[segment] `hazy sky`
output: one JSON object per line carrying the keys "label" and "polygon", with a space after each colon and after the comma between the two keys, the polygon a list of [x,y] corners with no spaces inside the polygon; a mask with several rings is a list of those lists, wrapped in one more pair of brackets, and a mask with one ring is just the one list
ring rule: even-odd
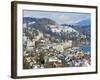
{"label": "hazy sky", "polygon": [[79,13],[65,12],[61,12],[47,11],[37,11],[31,10],[33,11],[29,10],[24,10],[23,13],[23,17],[28,17],[41,18],[49,18],[55,21],[59,24],[73,24],[78,22],[82,20],[89,19],[90,19],[91,16],[90,13]]}

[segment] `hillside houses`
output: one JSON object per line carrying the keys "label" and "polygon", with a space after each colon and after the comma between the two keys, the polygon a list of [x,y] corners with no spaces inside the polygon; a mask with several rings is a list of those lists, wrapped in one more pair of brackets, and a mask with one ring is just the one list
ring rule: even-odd
{"label": "hillside houses", "polygon": [[48,25],[47,27],[49,28],[47,29],[53,32],[59,32],[57,33],[63,32],[67,32],[68,30],[69,34],[71,32],[76,32],[78,34],[80,33],[76,30],[68,26],[56,25]]}
{"label": "hillside houses", "polygon": [[[89,59],[85,59],[84,56],[81,55],[85,54],[82,52],[81,54],[81,51],[77,51],[71,48],[78,47],[76,48],[80,49],[79,46],[80,46],[79,42],[81,38],[85,39],[86,37],[86,36],[80,33],[80,32],[69,26],[64,26],[56,24],[41,25],[37,26],[32,24],[36,24],[33,22],[29,22],[31,23],[25,24],[23,26],[23,44],[24,52],[23,50],[24,58],[24,62],[23,60],[24,64],[24,69],[41,68],[46,68],[63,67],[75,67],[79,66],[77,67],[84,66],[80,64],[83,64],[85,65],[86,60],[87,61],[89,61]],[[44,29],[45,30],[40,30],[40,29]],[[46,30],[45,31],[45,32],[42,31]],[[84,41],[82,40],[81,40],[82,42]],[[90,58],[87,54],[86,56],[88,56]],[[77,53],[79,52],[80,54]],[[78,60],[79,62],[76,61]],[[33,25],[31,26],[29,25]],[[39,30],[38,28],[39,27]],[[77,64],[79,65],[76,65]]]}
{"label": "hillside houses", "polygon": [[49,28],[47,29],[54,33],[56,32],[59,33],[61,32],[61,28],[60,30],[59,25],[48,25],[47,27]]}

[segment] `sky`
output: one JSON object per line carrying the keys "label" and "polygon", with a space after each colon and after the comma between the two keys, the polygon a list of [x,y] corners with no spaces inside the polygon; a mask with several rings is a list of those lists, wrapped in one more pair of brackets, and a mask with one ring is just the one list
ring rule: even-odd
{"label": "sky", "polygon": [[40,18],[47,18],[51,19],[55,21],[59,24],[72,24],[80,22],[82,20],[89,19],[90,21],[91,15],[90,13],[82,13],[68,12],[62,12],[48,11],[43,11],[29,10],[23,10],[23,17],[27,17]]}

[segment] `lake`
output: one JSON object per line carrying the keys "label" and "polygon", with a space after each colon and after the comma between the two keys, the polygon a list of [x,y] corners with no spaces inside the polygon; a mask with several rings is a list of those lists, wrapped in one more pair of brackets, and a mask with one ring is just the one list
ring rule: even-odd
{"label": "lake", "polygon": [[87,53],[88,51],[90,54],[91,50],[91,46],[89,45],[81,45],[80,48],[81,50]]}

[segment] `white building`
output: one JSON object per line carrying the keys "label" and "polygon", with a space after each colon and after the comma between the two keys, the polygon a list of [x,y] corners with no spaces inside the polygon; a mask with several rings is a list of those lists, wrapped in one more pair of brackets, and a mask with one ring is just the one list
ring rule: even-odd
{"label": "white building", "polygon": [[71,27],[67,26],[60,26],[61,30],[65,32],[69,31],[67,32],[71,33],[69,32],[74,32],[79,33],[79,32]]}
{"label": "white building", "polygon": [[48,25],[49,30],[51,30],[53,32],[59,32],[57,33],[61,32],[61,30],[58,25]]}

